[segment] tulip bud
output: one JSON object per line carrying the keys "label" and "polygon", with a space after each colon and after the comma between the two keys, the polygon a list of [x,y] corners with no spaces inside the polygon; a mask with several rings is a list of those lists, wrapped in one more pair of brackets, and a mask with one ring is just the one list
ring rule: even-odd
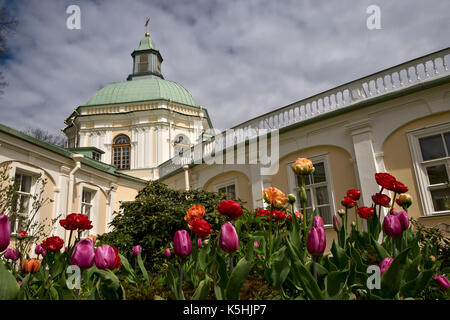
{"label": "tulip bud", "polygon": [[345,214],[345,209],[339,209],[337,212],[340,217],[343,218]]}
{"label": "tulip bud", "polygon": [[45,257],[47,252],[41,245],[37,245],[35,248],[35,253],[38,255],[43,255],[41,256]]}
{"label": "tulip bud", "polygon": [[133,247],[132,253],[133,257],[134,257],[138,256],[139,252],[140,252],[142,251],[142,247],[139,245],[137,245]]}
{"label": "tulip bud", "polygon": [[239,241],[238,236],[234,227],[230,222],[226,222],[226,223],[222,225],[220,234],[219,243],[220,247],[226,252],[231,253],[235,252],[238,249],[239,245]]}
{"label": "tulip bud", "polygon": [[389,215],[384,218],[383,227],[384,231],[387,235],[391,237],[395,237],[399,236],[402,232],[402,226],[399,219],[395,216],[393,215]]}
{"label": "tulip bud", "polygon": [[4,258],[9,259],[13,261],[15,261],[19,259],[20,255],[19,249],[7,248],[5,254],[4,253]]}
{"label": "tulip bud", "polygon": [[71,265],[76,265],[82,269],[86,269],[91,267],[93,265],[94,261],[95,254],[94,249],[94,245],[91,239],[86,238],[79,241],[74,247],[70,261]]}
{"label": "tulip bud", "polygon": [[356,201],[352,199],[353,198],[346,196],[348,197],[344,197],[341,201],[341,203],[344,207],[348,208],[351,208],[355,206],[356,205]]}
{"label": "tulip bud", "polygon": [[95,249],[95,254],[94,258],[95,264],[99,269],[111,269],[114,265],[116,258],[116,254],[112,246],[105,244]]}
{"label": "tulip bud", "polygon": [[403,231],[408,229],[409,225],[409,219],[408,215],[405,211],[401,211],[399,212],[393,212],[392,215],[396,216],[399,220],[401,224],[402,228]]}
{"label": "tulip bud", "polygon": [[288,201],[291,205],[295,203],[297,200],[295,195],[291,193],[292,194],[288,194]]}
{"label": "tulip bud", "polygon": [[254,241],[254,247],[259,247],[259,242],[258,241]]}
{"label": "tulip bud", "polygon": [[446,291],[449,287],[450,289],[450,281],[443,275],[437,275],[433,276],[433,278],[437,283],[442,291]]}
{"label": "tulip bud", "polygon": [[191,254],[192,250],[192,245],[190,237],[187,231],[185,230],[180,230],[175,233],[175,234],[173,242],[175,254],[179,257],[184,258],[188,257]]}
{"label": "tulip bud", "polygon": [[359,200],[361,195],[361,191],[357,189],[351,189],[347,191],[347,196],[356,201],[357,200]]}
{"label": "tulip bud", "polygon": [[9,246],[10,242],[10,224],[9,219],[7,215],[1,215],[0,218],[0,252],[3,252]]}
{"label": "tulip bud", "polygon": [[412,204],[412,197],[408,194],[400,194],[396,200],[396,203],[400,206],[405,210],[411,206]]}
{"label": "tulip bud", "polygon": [[333,215],[333,225],[334,229],[336,232],[340,232],[342,226],[337,215]]}
{"label": "tulip bud", "polygon": [[198,238],[197,245],[198,248],[201,248],[202,246],[202,239],[200,238]]}
{"label": "tulip bud", "polygon": [[321,216],[314,216],[313,221],[313,222],[312,226],[315,227],[322,227],[323,229],[324,225],[323,220]]}
{"label": "tulip bud", "polygon": [[89,235],[88,238],[92,240],[94,244],[95,244],[97,240],[97,236],[93,235]]}
{"label": "tulip bud", "polygon": [[386,257],[381,262],[379,266],[380,268],[381,275],[386,271],[394,260],[392,258]]}
{"label": "tulip bud", "polygon": [[164,253],[165,257],[169,259],[171,256],[171,252],[169,248],[166,248]]}
{"label": "tulip bud", "polygon": [[18,232],[17,234],[17,238],[18,240],[22,240],[26,238],[27,234],[27,232],[23,230],[23,231]]}
{"label": "tulip bud", "polygon": [[312,161],[306,158],[298,158],[294,164],[291,167],[293,171],[296,175],[306,175],[313,174],[315,170],[314,165],[313,167]]}
{"label": "tulip bud", "polygon": [[21,270],[25,273],[37,273],[40,267],[40,262],[38,259],[34,258],[32,258],[28,260],[24,258],[22,258],[21,266]]}
{"label": "tulip bud", "polygon": [[310,254],[314,256],[322,254],[324,252],[326,245],[326,237],[325,232],[323,227],[315,227],[313,226],[310,230],[307,239],[307,249]]}

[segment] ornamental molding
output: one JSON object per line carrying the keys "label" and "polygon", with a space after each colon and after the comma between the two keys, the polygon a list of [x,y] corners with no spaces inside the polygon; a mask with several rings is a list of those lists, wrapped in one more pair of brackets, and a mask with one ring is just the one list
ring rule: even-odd
{"label": "ornamental molding", "polygon": [[352,135],[356,135],[364,133],[371,133],[372,131],[373,120],[369,118],[368,118],[357,121],[350,123],[352,124],[345,125],[345,129]]}

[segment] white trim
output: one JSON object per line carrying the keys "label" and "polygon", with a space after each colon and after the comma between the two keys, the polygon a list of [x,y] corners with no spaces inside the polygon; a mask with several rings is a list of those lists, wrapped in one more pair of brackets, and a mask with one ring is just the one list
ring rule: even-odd
{"label": "white trim", "polygon": [[89,235],[94,234],[92,235],[97,235],[98,233],[99,211],[99,202],[100,188],[83,182],[82,181],[79,185],[79,192],[80,190],[78,204],[79,212],[82,213],[81,211],[82,205],[82,194],[84,189],[86,189],[86,191],[90,192],[94,195],[91,199],[92,205],[91,210],[90,219],[92,222],[93,228],[89,230]]}
{"label": "white trim", "polygon": [[[329,200],[330,212],[332,216],[336,211],[334,197],[334,191],[333,186],[334,186],[331,173],[329,161],[329,153],[323,153],[325,154],[320,154],[312,157],[308,157],[313,163],[324,162],[324,167],[326,178],[326,182],[322,184],[327,186]],[[295,175],[291,168],[292,164],[296,161],[293,161],[286,163],[286,167],[288,178],[288,182],[289,192],[297,196],[298,194],[297,189],[296,191],[297,186],[296,179]],[[295,210],[300,210],[297,207],[297,202],[294,205]],[[325,226],[332,226],[332,224],[325,224]]]}
{"label": "white trim", "polygon": [[237,177],[235,177],[221,182],[219,182],[213,185],[214,187],[214,191],[217,192],[221,188],[229,186],[234,184],[235,188],[235,192],[236,198],[239,198],[239,193],[238,182]]}
{"label": "white trim", "polygon": [[414,170],[418,187],[419,194],[423,207],[424,216],[433,216],[439,214],[450,212],[450,210],[442,211],[434,211],[434,208],[430,192],[428,191],[429,185],[428,176],[426,172],[425,164],[433,164],[434,162],[438,162],[446,164],[447,173],[450,174],[449,161],[449,157],[440,158],[427,161],[423,161],[422,153],[420,148],[419,139],[425,137],[434,135],[450,130],[450,122],[435,125],[413,130],[407,132],[407,136],[411,153]]}

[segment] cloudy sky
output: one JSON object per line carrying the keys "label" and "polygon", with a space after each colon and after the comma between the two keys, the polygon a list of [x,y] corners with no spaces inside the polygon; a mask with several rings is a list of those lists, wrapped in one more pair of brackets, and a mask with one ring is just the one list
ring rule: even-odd
{"label": "cloudy sky", "polygon": [[[9,83],[0,99],[1,123],[21,130],[30,127],[39,127],[57,134],[74,107],[84,104],[101,87],[111,82],[124,81],[132,68],[131,54],[145,33],[145,17],[149,15],[151,36],[164,59],[162,71],[165,78],[180,83],[190,91],[197,103],[207,108],[216,128],[225,129],[256,116],[360,77],[449,46],[450,14],[450,0],[424,0],[341,0],[337,1],[307,0],[216,0],[69,1],[55,0],[31,1],[0,1],[0,5],[7,5],[10,14],[20,20],[15,33],[8,38],[10,53],[0,64],[0,68]],[[81,30],[66,29],[66,8],[73,3],[81,8]],[[381,8],[381,30],[368,30],[366,9],[373,3]]]}

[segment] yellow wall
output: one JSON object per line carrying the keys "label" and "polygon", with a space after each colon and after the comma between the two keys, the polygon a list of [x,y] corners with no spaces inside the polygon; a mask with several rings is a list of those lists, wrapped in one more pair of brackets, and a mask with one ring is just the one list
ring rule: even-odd
{"label": "yellow wall", "polygon": [[219,175],[209,180],[205,185],[203,189],[210,192],[214,192],[214,185],[229,180],[236,178],[237,180],[237,197],[241,199],[244,203],[245,207],[250,210],[253,209],[251,190],[248,177],[244,174],[240,172],[235,171],[231,171]]}
{"label": "yellow wall", "polygon": [[[416,177],[414,172],[412,156],[411,154],[406,132],[411,130],[423,128],[427,126],[450,122],[450,111],[443,113],[430,116],[413,121],[399,128],[389,135],[385,141],[382,150],[384,154],[384,159],[386,170],[406,185],[409,189],[408,193],[413,197],[413,205],[407,210],[410,216],[417,219],[423,215],[422,204],[420,198]],[[449,217],[444,217],[435,222],[445,221],[448,223],[450,219]]]}
{"label": "yellow wall", "polygon": [[138,190],[131,188],[130,188],[123,186],[118,186],[115,196],[114,211],[119,211],[120,207],[120,205],[119,200],[124,201],[133,201],[137,195],[138,194]]}

